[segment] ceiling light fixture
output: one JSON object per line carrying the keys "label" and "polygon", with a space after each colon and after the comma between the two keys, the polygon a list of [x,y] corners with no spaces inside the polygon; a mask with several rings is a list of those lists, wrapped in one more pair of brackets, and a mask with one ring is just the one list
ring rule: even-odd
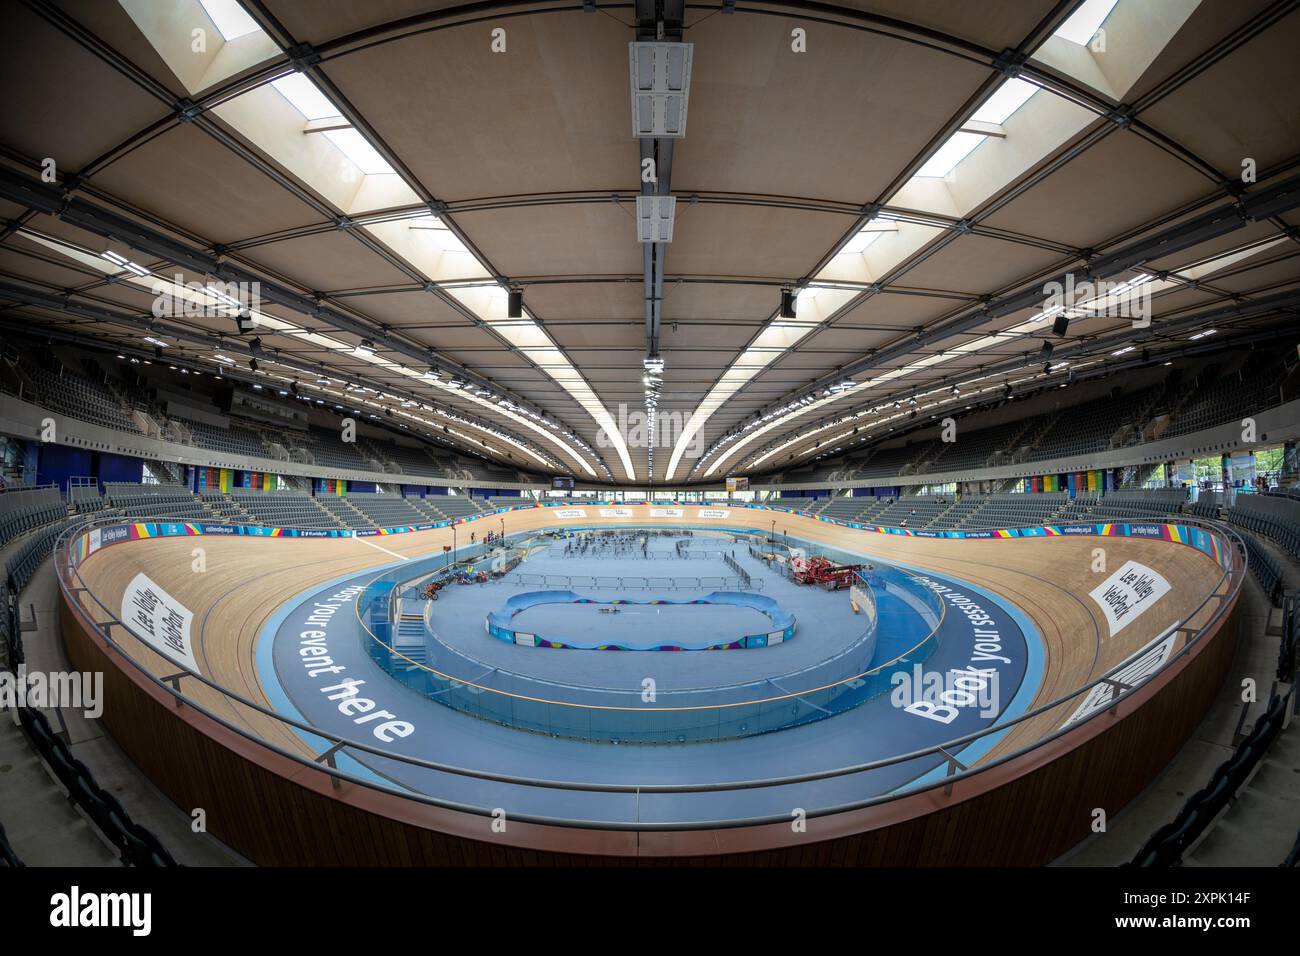
{"label": "ceiling light fixture", "polygon": [[673,236],[676,198],[671,196],[640,195],[636,197],[637,213],[637,238],[639,242],[646,243],[672,242]]}
{"label": "ceiling light fixture", "polygon": [[630,42],[629,48],[630,84],[632,115],[632,130],[634,138],[681,138],[685,136],[693,44],[678,42]]}
{"label": "ceiling light fixture", "polygon": [[136,263],[129,260],[110,250],[106,251],[102,254],[104,258],[125,270],[141,277],[146,277],[152,275],[148,270]]}

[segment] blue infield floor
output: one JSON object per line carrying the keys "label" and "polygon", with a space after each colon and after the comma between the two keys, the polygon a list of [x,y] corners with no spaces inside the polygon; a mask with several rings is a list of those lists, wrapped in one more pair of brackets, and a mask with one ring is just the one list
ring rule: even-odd
{"label": "blue infield floor", "polygon": [[[696,639],[719,642],[770,631],[773,625],[767,616],[755,609],[721,604],[629,604],[612,607],[604,604],[548,603],[526,608],[511,619],[512,627],[557,641],[584,646],[614,643],[633,649],[653,648],[685,640],[687,635],[701,635]],[[581,663],[581,658],[570,663],[570,668]]]}
{"label": "blue infield floor", "polygon": [[[847,591],[829,593],[795,584],[772,572],[765,562],[750,557],[747,545],[727,543],[725,548],[762,588],[754,592],[774,600],[797,620],[794,639],[774,647],[740,651],[640,654],[632,661],[613,653],[585,652],[575,654],[518,646],[488,638],[482,626],[487,614],[521,591],[520,585],[502,582],[450,587],[428,609],[432,633],[428,641],[428,663],[469,679],[490,667],[513,673],[524,671],[536,679],[597,688],[639,690],[645,677],[653,679],[662,690],[733,685],[797,672],[859,643],[868,624],[852,610]],[[563,558],[563,545],[547,548],[523,561],[518,571],[555,577],[655,575],[680,581],[733,574],[721,559],[644,561],[633,558]],[[651,608],[632,606],[615,616],[590,611],[584,622],[594,628],[579,635],[596,642],[605,626],[608,636],[633,636],[643,626],[657,634],[671,636],[671,621],[684,617],[682,613],[656,614]],[[764,615],[735,608],[699,607],[706,624],[692,627],[693,634],[713,624],[718,636],[769,631]],[[565,634],[571,624],[580,622],[575,606],[535,608],[538,635]],[[929,629],[910,616],[905,624],[896,618],[892,634],[901,640],[923,636]],[[651,592],[576,589],[601,601],[620,596],[643,601]],[[712,588],[686,588],[661,592],[663,597],[681,601],[706,595]],[[710,549],[722,549],[724,543],[715,539]],[[870,655],[870,646],[861,667],[865,671]]]}

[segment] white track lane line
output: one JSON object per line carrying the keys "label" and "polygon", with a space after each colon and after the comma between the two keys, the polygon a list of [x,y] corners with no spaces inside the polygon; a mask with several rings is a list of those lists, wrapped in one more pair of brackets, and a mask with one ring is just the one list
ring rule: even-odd
{"label": "white track lane line", "polygon": [[354,539],[375,549],[405,561],[410,559],[406,556],[402,555],[380,546],[369,541],[367,537],[355,537]]}

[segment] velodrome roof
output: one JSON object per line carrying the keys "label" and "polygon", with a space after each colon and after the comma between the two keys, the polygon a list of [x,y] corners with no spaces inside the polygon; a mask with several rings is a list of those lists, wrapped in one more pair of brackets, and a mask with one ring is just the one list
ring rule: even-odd
{"label": "velodrome roof", "polygon": [[[419,420],[451,421],[494,454],[514,453],[530,467],[633,485],[715,480],[808,459],[837,444],[877,439],[892,420],[1001,397],[1010,386],[1162,362],[1191,349],[1293,331],[1300,290],[1299,16],[1294,3],[1259,0],[1049,0],[652,3],[233,0],[34,0],[5,7],[0,83],[0,323],[146,352],[312,394],[339,394]],[[660,38],[692,44],[685,137],[636,138],[630,119],[629,42]],[[1074,300],[1063,337],[1044,289],[1064,275],[1113,283],[1150,308],[1149,325],[1107,301]],[[656,413],[685,427],[655,451],[607,434],[647,404],[646,357],[663,359]],[[637,242],[637,200],[644,157],[655,158],[659,193],[677,198],[671,243]],[[240,278],[263,282],[253,333],[238,335],[231,310],[202,289]],[[157,293],[169,290],[202,309],[156,316]],[[508,289],[523,292],[523,315],[508,317]],[[795,297],[795,317],[781,317],[781,290]]]}

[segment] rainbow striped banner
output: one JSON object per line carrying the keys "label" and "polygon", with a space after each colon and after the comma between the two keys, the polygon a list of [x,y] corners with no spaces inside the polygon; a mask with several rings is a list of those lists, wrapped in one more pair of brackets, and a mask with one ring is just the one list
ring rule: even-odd
{"label": "rainbow striped banner", "polygon": [[[863,531],[925,539],[1009,539],[1080,536],[1135,537],[1163,540],[1196,548],[1212,558],[1222,567],[1226,567],[1230,558],[1218,537],[1201,527],[1159,522],[1097,523],[1001,529],[930,531],[864,525],[798,512],[794,513],[827,523]],[[234,525],[213,525],[186,523],[146,522],[102,527],[80,536],[70,549],[78,564],[98,548],[128,540],[193,535],[323,538],[358,537],[407,533],[472,521],[489,515],[476,515],[454,521],[425,525],[375,529],[300,529]],[[515,508],[503,508],[491,514],[536,507],[538,503],[528,503]],[[775,510],[762,505],[747,504],[739,506],[755,510]],[[88,535],[100,535],[93,541]]]}

